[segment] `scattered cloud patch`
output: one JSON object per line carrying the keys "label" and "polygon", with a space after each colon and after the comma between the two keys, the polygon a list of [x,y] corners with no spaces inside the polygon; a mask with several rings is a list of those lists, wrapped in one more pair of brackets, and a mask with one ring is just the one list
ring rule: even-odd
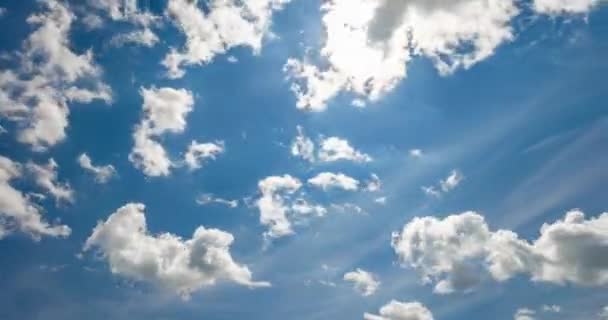
{"label": "scattered cloud patch", "polygon": [[102,184],[107,183],[110,179],[116,175],[116,171],[113,165],[99,165],[97,166],[93,165],[91,158],[86,153],[82,153],[77,160],[80,166],[87,171],[93,174],[96,182]]}
{"label": "scattered cloud patch", "polygon": [[344,281],[351,282],[354,286],[355,290],[363,296],[368,296],[372,295],[377,291],[380,286],[380,282],[377,280],[377,276],[371,273],[361,269],[357,268],[357,270],[346,273],[343,277]]}
{"label": "scattered cloud patch", "polygon": [[326,191],[333,188],[338,188],[349,191],[354,191],[358,190],[359,186],[359,181],[353,178],[343,174],[339,173],[323,172],[312,178],[308,179],[308,183],[314,186],[322,189]]}
{"label": "scattered cloud patch", "polygon": [[58,172],[57,174],[58,165],[52,157],[46,165],[40,165],[29,161],[26,165],[27,170],[33,175],[34,181],[38,186],[50,194],[55,200],[58,205],[63,202],[68,203],[74,203],[74,190],[66,183],[59,183],[57,180]]}
{"label": "scattered cloud patch", "polygon": [[224,144],[222,141],[214,143],[199,143],[196,141],[192,141],[184,157],[184,160],[188,168],[192,170],[199,169],[202,167],[204,161],[209,160],[215,160],[219,154],[224,153],[225,149]]}
{"label": "scattered cloud patch", "polygon": [[320,148],[318,155],[319,160],[323,162],[332,162],[344,160],[362,163],[360,162],[371,162],[372,160],[371,156],[361,152],[352,147],[347,140],[336,137],[328,137],[330,138],[323,139],[320,144]]}
{"label": "scattered cloud patch", "polygon": [[139,281],[146,281],[187,298],[194,292],[202,288],[215,285],[218,281],[228,281],[250,287],[262,287],[269,286],[269,282],[257,282],[252,280],[252,274],[248,268],[235,262],[230,252],[230,247],[234,240],[232,234],[216,229],[208,229],[200,225],[189,240],[170,233],[152,234],[147,229],[144,205],[139,203],[128,203],[110,215],[106,221],[100,221],[94,229],[83,247],[83,251],[97,250],[108,263],[112,273]]}
{"label": "scattered cloud patch", "polygon": [[465,177],[459,170],[452,170],[448,176],[444,179],[440,180],[437,186],[424,186],[420,188],[426,195],[438,198],[444,194],[449,192],[458,187]]}
{"label": "scattered cloud patch", "polygon": [[379,315],[364,313],[364,320],[434,320],[433,316],[430,310],[422,304],[418,302],[401,302],[393,300],[379,309]]}
{"label": "scattered cloud patch", "polygon": [[260,223],[268,227],[268,231],[264,235],[273,238],[277,238],[293,234],[291,223],[287,217],[287,213],[289,209],[285,202],[285,197],[295,192],[301,188],[302,184],[298,179],[287,174],[282,176],[271,176],[261,180],[258,184],[259,191],[262,195],[256,202],[260,215]]}
{"label": "scattered cloud patch", "polygon": [[585,14],[591,11],[593,7],[599,4],[600,0],[534,0],[533,6],[536,11],[543,14],[555,15],[566,14]]}
{"label": "scattered cloud patch", "polygon": [[514,316],[514,320],[535,320],[536,318],[536,312],[533,310],[526,308],[521,308],[517,310]]}
{"label": "scattered cloud patch", "polygon": [[183,132],[186,126],[186,115],[191,112],[194,103],[194,99],[191,92],[184,89],[175,89],[167,87],[159,88],[152,87],[151,89],[141,88],[140,92],[143,98],[143,114],[141,122],[136,126],[133,134],[134,146],[132,151],[129,156],[129,160],[139,169],[140,169],[148,176],[167,176],[170,172],[172,166],[174,165],[163,146],[154,139],[166,133],[179,133]]}
{"label": "scattered cloud patch", "polygon": [[424,283],[434,283],[434,291],[441,294],[473,290],[487,274],[497,281],[505,281],[519,274],[528,274],[533,281],[551,283],[560,285],[571,284],[590,287],[602,287],[608,285],[608,263],[602,259],[595,259],[608,251],[608,239],[605,232],[605,227],[608,222],[608,213],[604,213],[595,218],[586,219],[584,214],[576,209],[567,213],[563,219],[541,227],[539,237],[531,242],[519,238],[517,234],[508,230],[491,231],[484,218],[475,212],[467,212],[440,219],[433,217],[415,218],[406,225],[400,233],[394,233],[392,245],[402,264],[419,272]]}
{"label": "scattered cloud patch", "polygon": [[315,150],[315,146],[312,140],[306,136],[302,127],[301,126],[297,126],[298,133],[291,145],[291,154],[296,157],[299,157],[307,161],[311,162],[315,162],[315,157],[314,152]]}
{"label": "scattered cloud patch", "polygon": [[32,237],[33,239],[38,240],[43,236],[58,237],[66,237],[71,234],[71,230],[68,226],[58,224],[52,225],[45,221],[41,214],[41,209],[27,196],[11,185],[11,181],[24,177],[22,165],[6,157],[0,156],[0,239],[4,238],[9,235],[17,231],[24,233]]}
{"label": "scattered cloud patch", "polygon": [[236,208],[238,205],[238,200],[229,200],[217,197],[216,198],[213,194],[205,193],[207,194],[202,194],[196,198],[196,203],[200,205],[218,204],[228,206],[226,207],[232,208]]}

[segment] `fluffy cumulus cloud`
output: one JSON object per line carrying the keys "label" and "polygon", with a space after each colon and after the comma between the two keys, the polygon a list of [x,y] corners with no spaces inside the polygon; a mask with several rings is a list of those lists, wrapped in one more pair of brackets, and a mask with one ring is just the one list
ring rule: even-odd
{"label": "fluffy cumulus cloud", "polygon": [[69,227],[64,225],[52,225],[43,220],[39,207],[20,191],[11,185],[11,181],[23,177],[23,169],[21,164],[17,163],[6,157],[0,156],[0,239],[1,239],[16,231],[22,232],[31,236],[35,239],[39,239],[41,236],[62,237],[66,237],[70,235],[71,231]]}
{"label": "fluffy cumulus cloud", "polygon": [[343,161],[364,162],[369,162],[373,160],[369,155],[361,152],[352,147],[348,141],[344,139],[336,137],[328,137],[330,138],[323,139],[320,144],[320,148],[318,155],[319,160],[325,162]]}
{"label": "fluffy cumulus cloud", "polygon": [[307,161],[311,162],[315,162],[315,156],[314,154],[315,150],[315,146],[312,140],[306,136],[302,127],[301,126],[297,126],[298,133],[291,145],[291,154],[296,157],[299,157]]}
{"label": "fluffy cumulus cloud", "polygon": [[212,0],[205,4],[206,10],[201,9],[197,0],[168,0],[167,13],[173,20],[175,24],[186,36],[186,44],[181,50],[173,49],[167,54],[162,63],[167,68],[169,78],[180,78],[185,74],[183,67],[189,65],[198,65],[210,63],[216,55],[223,54],[232,47],[242,46],[249,47],[256,53],[261,50],[263,40],[269,33],[273,12],[282,8],[289,0],[264,0],[248,1],[226,0]]}
{"label": "fluffy cumulus cloud", "polygon": [[196,141],[192,141],[184,157],[184,161],[188,168],[192,170],[201,168],[205,160],[215,160],[219,154],[223,153],[225,149],[223,142],[209,143],[199,143]]}
{"label": "fluffy cumulus cloud", "polygon": [[353,1],[347,0],[328,0],[322,5],[323,19],[326,36],[319,53],[326,66],[321,67],[304,59],[290,59],[285,66],[286,73],[295,80],[292,88],[296,95],[298,108],[317,111],[324,110],[327,102],[341,91],[349,91],[362,98],[375,100],[393,89],[407,75],[407,64],[415,55],[430,58],[440,73],[446,75],[460,68],[468,68],[492,55],[499,45],[513,38],[511,21],[519,12],[515,0],[472,0],[442,1],[414,0],[410,1],[394,0]]}
{"label": "fluffy cumulus cloud", "polygon": [[155,88],[148,89],[142,87],[141,92],[143,99],[143,116],[141,122],[137,125],[133,134],[134,146],[132,151],[129,156],[130,161],[138,168],[142,170],[147,176],[165,176],[169,174],[172,166],[174,165],[163,146],[154,139],[166,133],[180,133],[184,131],[186,126],[186,116],[193,109],[194,100],[191,92],[184,89],[175,89],[166,87],[162,88]]}
{"label": "fluffy cumulus cloud", "polygon": [[189,240],[170,233],[152,234],[147,230],[144,204],[130,203],[118,209],[104,222],[99,222],[84,245],[84,251],[96,249],[107,261],[112,273],[140,281],[147,281],[185,297],[204,287],[214,285],[219,281],[228,281],[251,287],[269,286],[268,282],[257,282],[252,280],[252,273],[248,268],[235,262],[230,254],[230,247],[234,240],[232,234],[216,229],[208,229],[200,225]]}
{"label": "fluffy cumulus cloud", "polygon": [[[158,43],[160,39],[151,28],[159,24],[160,17],[154,15],[147,11],[140,10],[137,0],[89,0],[88,2],[91,7],[98,9],[105,13],[109,18],[115,21],[119,21],[131,23],[137,27],[135,30],[117,34],[110,39],[110,44],[118,47],[130,44],[152,47]],[[84,17],[84,23],[91,28],[100,28],[104,21],[96,15],[90,13]]]}
{"label": "fluffy cumulus cloud", "polygon": [[533,281],[552,283],[562,285],[569,283],[584,286],[608,286],[608,260],[603,258],[608,252],[608,212],[587,220],[582,212],[575,210],[567,213],[564,218],[553,223],[543,225],[538,238],[531,242],[519,238],[517,234],[508,230],[491,231],[484,218],[475,212],[467,212],[440,219],[433,217],[416,218],[404,226],[402,231],[393,235],[392,246],[403,264],[420,272],[423,281],[435,284],[434,288],[437,293],[447,293],[471,290],[487,275],[498,281],[504,281],[518,274],[528,274]]}
{"label": "fluffy cumulus cloud", "polygon": [[364,270],[358,268],[354,271],[346,273],[343,277],[344,281],[351,282],[354,286],[355,290],[364,296],[369,296],[374,294],[378,290],[380,283],[375,275],[371,273]]}
{"label": "fluffy cumulus cloud", "polygon": [[337,188],[349,191],[354,191],[358,190],[359,186],[359,181],[353,178],[341,173],[322,172],[316,176],[307,180],[309,184],[322,189],[326,191],[333,188]]}
{"label": "fluffy cumulus cloud", "polygon": [[584,14],[589,12],[593,7],[599,3],[599,0],[534,0],[534,9],[538,12],[546,14],[554,15],[559,14]]}
{"label": "fluffy cumulus cloud", "polygon": [[69,38],[72,24],[75,18],[73,14],[65,3],[53,0],[43,0],[38,2],[45,8],[42,12],[28,17],[27,22],[36,28],[24,42],[22,51],[15,55],[19,61],[15,61],[16,68],[12,70],[0,70],[0,115],[19,124],[18,141],[31,145],[36,150],[41,151],[65,139],[68,124],[69,102],[89,103],[96,99],[110,103],[112,99],[111,89],[101,80],[101,69],[93,62],[93,54],[91,50],[81,53],[73,52]]}
{"label": "fluffy cumulus cloud", "polygon": [[58,169],[58,165],[52,157],[47,164],[42,165],[31,162],[27,163],[26,167],[33,176],[35,183],[41,188],[53,196],[57,203],[65,202],[70,203],[74,201],[74,192],[68,183],[61,183],[57,181],[58,175],[57,171]]}
{"label": "fluffy cumulus cloud", "polygon": [[286,197],[300,189],[303,184],[297,179],[287,174],[282,176],[271,176],[259,181],[258,186],[261,197],[257,200],[256,204],[259,210],[260,216],[260,223],[268,227],[268,231],[264,235],[274,238],[282,237],[293,233],[291,223],[287,215],[290,209],[286,202]]}
{"label": "fluffy cumulus cloud", "polygon": [[431,311],[422,304],[418,302],[409,302],[405,303],[394,300],[380,308],[379,315],[364,313],[364,320],[432,320],[434,319]]}
{"label": "fluffy cumulus cloud", "polygon": [[85,170],[89,172],[94,175],[96,182],[101,184],[106,183],[114,176],[116,175],[116,171],[113,165],[94,165],[90,157],[86,153],[82,153],[77,159],[79,165]]}

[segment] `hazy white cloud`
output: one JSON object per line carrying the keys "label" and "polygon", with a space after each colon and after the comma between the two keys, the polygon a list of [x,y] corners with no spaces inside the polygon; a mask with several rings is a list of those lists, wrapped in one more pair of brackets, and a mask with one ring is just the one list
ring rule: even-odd
{"label": "hazy white cloud", "polygon": [[416,56],[429,58],[443,76],[461,68],[465,69],[491,56],[499,45],[514,38],[510,22],[519,12],[515,0],[474,0],[440,1],[416,0],[411,1],[393,0],[354,1],[346,0],[331,0],[323,3],[321,8],[323,15],[322,20],[326,36],[319,52],[322,64],[308,62],[319,59],[288,59],[284,70],[294,81],[292,89],[296,95],[298,108],[315,111],[325,110],[328,101],[342,91],[352,92],[360,99],[376,100],[386,93],[394,89],[399,82],[406,77],[408,62]]}
{"label": "hazy white cloud", "polygon": [[143,114],[141,122],[136,126],[133,134],[134,146],[132,151],[129,156],[130,161],[138,168],[142,170],[147,176],[164,176],[168,175],[173,164],[163,146],[153,139],[167,133],[179,133],[183,132],[186,126],[186,116],[193,108],[194,100],[191,92],[184,89],[175,89],[166,87],[157,89],[153,87],[149,89],[141,88],[140,92],[143,98]]}
{"label": "hazy white cloud", "polygon": [[1,239],[16,231],[19,231],[29,235],[37,240],[42,236],[61,237],[66,237],[70,235],[71,230],[68,226],[56,224],[52,225],[44,221],[41,215],[41,209],[20,191],[13,187],[10,182],[23,176],[23,170],[21,164],[17,163],[6,157],[0,156],[0,239]]}
{"label": "hazy white cloud", "polygon": [[344,281],[353,283],[355,290],[364,296],[368,296],[372,295],[377,291],[380,286],[380,282],[377,280],[377,276],[371,273],[361,269],[357,268],[357,270],[346,273],[343,277]]}
{"label": "hazy white cloud", "polygon": [[543,305],[541,308],[543,312],[556,313],[560,313],[562,309],[561,310],[561,306],[557,305]]}
{"label": "hazy white cloud", "polygon": [[86,242],[83,249],[85,251],[96,249],[108,262],[111,272],[134,280],[151,282],[162,288],[172,291],[186,298],[201,288],[215,285],[218,281],[228,281],[251,287],[270,286],[268,282],[257,282],[252,280],[252,274],[247,267],[236,263],[230,253],[230,247],[234,240],[232,234],[216,229],[208,229],[200,225],[189,240],[170,233],[152,234],[148,231],[144,212],[145,206],[139,203],[128,203],[110,215],[105,222],[99,222]]}
{"label": "hazy white cloud", "polygon": [[297,198],[291,206],[291,209],[294,213],[305,216],[311,215],[313,214],[317,216],[323,216],[327,213],[327,209],[320,205],[316,204],[312,204],[301,198]]}
{"label": "hazy white cloud", "polygon": [[102,184],[108,182],[112,177],[116,175],[116,171],[113,165],[93,165],[91,158],[85,153],[82,153],[77,160],[80,166],[87,171],[91,173],[95,176],[95,181]]}
{"label": "hazy white cloud", "polygon": [[2,18],[5,14],[6,16],[7,10],[7,9],[3,7],[0,7],[0,18]]}
{"label": "hazy white cloud", "polygon": [[352,147],[347,140],[336,137],[328,137],[330,138],[323,139],[320,144],[320,149],[318,153],[318,157],[320,161],[327,162],[331,162],[343,160],[351,161],[356,162],[369,162],[373,159],[368,155],[359,151]]}
{"label": "hazy white cloud", "polygon": [[521,308],[517,310],[514,316],[514,320],[535,320],[536,318],[536,312],[533,310],[526,308]]}
{"label": "hazy white cloud", "polygon": [[535,282],[547,282],[562,285],[568,283],[584,286],[608,286],[608,261],[596,258],[608,252],[608,238],[605,229],[608,224],[608,213],[604,213],[595,218],[586,219],[582,212],[575,210],[567,213],[564,218],[553,223],[543,225],[538,238],[531,242],[521,239],[514,232],[507,230],[490,231],[485,219],[475,212],[467,212],[440,219],[433,217],[415,218],[403,227],[402,232],[393,234],[392,246],[403,264],[419,271],[424,282],[435,284],[435,292],[444,294],[459,291],[473,290],[486,274],[498,281],[504,281],[518,274],[528,274]]}
{"label": "hazy white cloud", "polygon": [[464,175],[458,170],[452,170],[448,176],[444,179],[440,180],[437,186],[424,186],[421,188],[424,193],[429,196],[437,197],[437,198],[441,197],[444,193],[448,193],[457,187],[464,179]]}
{"label": "hazy white cloud", "polygon": [[420,149],[410,149],[408,153],[410,157],[415,158],[422,158],[424,154],[422,150]]}
{"label": "hazy white cloud", "polygon": [[62,202],[72,203],[74,200],[74,190],[66,183],[59,183],[57,180],[58,172],[57,174],[58,165],[52,157],[46,165],[39,165],[29,161],[26,166],[28,171],[32,173],[35,183],[41,188],[53,196],[58,204]]}
{"label": "hazy white cloud", "polygon": [[203,162],[209,159],[214,161],[218,155],[224,153],[225,150],[224,143],[221,141],[214,143],[199,143],[195,140],[196,141],[192,141],[184,157],[184,160],[189,169],[193,170],[202,168]]}
{"label": "hazy white cloud", "polygon": [[285,197],[295,192],[301,188],[302,184],[298,179],[287,174],[282,176],[271,176],[259,181],[258,186],[261,196],[256,202],[258,208],[260,213],[260,223],[268,227],[268,231],[264,235],[274,238],[286,236],[293,233],[291,223],[288,218],[287,214],[290,209],[285,202]]}
{"label": "hazy white cloud", "polygon": [[213,0],[206,4],[207,11],[199,7],[198,1],[182,0],[169,0],[167,6],[167,15],[171,17],[176,25],[184,34],[186,38],[186,43],[183,49],[179,50],[172,48],[161,63],[168,69],[168,76],[172,78],[181,78],[185,72],[182,68],[185,66],[206,64],[212,61],[216,55],[225,54],[230,48],[239,46],[250,47],[254,53],[260,52],[264,38],[269,35],[273,12],[282,8],[290,0],[261,0],[253,1]]}
{"label": "hazy white cloud", "polygon": [[545,14],[553,15],[562,14],[584,14],[589,12],[595,6],[601,1],[598,0],[534,0],[534,8],[537,12]]}
{"label": "hazy white cloud", "polygon": [[380,308],[379,315],[364,313],[364,320],[434,320],[432,313],[422,304],[418,302],[408,302],[406,303],[393,300],[392,301]]}
{"label": "hazy white cloud", "polygon": [[156,34],[149,28],[145,28],[140,30],[134,30],[129,32],[117,34],[111,38],[110,43],[115,46],[120,47],[131,44],[135,45],[139,45],[147,47],[152,47],[156,45],[160,40]]}
{"label": "hazy white cloud", "polygon": [[315,162],[315,154],[314,156],[315,146],[313,141],[304,134],[304,130],[301,126],[297,126],[298,134],[294,140],[291,145],[291,154],[294,156],[299,157],[310,162]]}
{"label": "hazy white cloud", "polygon": [[377,175],[372,173],[371,178],[367,181],[366,182],[365,190],[369,192],[376,192],[380,191],[382,187],[382,183],[380,179]]}
{"label": "hazy white cloud", "polygon": [[101,81],[101,69],[94,63],[92,50],[88,50],[81,54],[72,51],[69,37],[74,15],[63,2],[52,0],[39,1],[45,11],[29,16],[27,22],[36,28],[23,43],[22,51],[15,55],[21,61],[13,63],[17,67],[13,70],[0,70],[0,116],[19,123],[17,138],[20,142],[28,144],[38,151],[42,151],[65,139],[69,113],[68,102],[89,103],[93,100],[101,100],[109,103],[113,100],[110,88]]}
{"label": "hazy white cloud", "polygon": [[216,203],[214,204],[219,204],[227,206],[231,208],[236,208],[238,205],[238,200],[229,200],[217,197],[216,197],[212,194],[206,193],[208,194],[202,194],[196,198],[196,203],[200,205],[206,205]]}
{"label": "hazy white cloud", "polygon": [[359,181],[353,178],[348,176],[341,173],[323,172],[312,178],[308,179],[308,183],[314,186],[322,189],[326,191],[333,188],[338,188],[349,191],[354,191],[358,190],[359,186]]}

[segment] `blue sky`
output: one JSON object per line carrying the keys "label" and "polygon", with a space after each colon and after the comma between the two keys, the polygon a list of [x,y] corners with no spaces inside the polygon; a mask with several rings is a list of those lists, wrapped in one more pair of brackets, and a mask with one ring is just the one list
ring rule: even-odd
{"label": "blue sky", "polygon": [[[344,1],[263,0],[255,1],[72,1],[0,1],[0,111],[0,319],[360,319],[375,320],[528,319],[607,319],[608,253],[608,216],[607,212],[608,114],[605,104],[608,43],[608,11],[599,0],[576,0]],[[78,160],[85,153],[92,163]]]}

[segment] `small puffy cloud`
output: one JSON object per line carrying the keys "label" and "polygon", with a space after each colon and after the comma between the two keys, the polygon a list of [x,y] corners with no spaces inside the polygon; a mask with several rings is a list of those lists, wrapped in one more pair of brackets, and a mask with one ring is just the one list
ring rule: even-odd
{"label": "small puffy cloud", "polygon": [[343,174],[339,173],[323,172],[312,178],[308,179],[308,183],[316,187],[326,190],[334,188],[338,188],[349,191],[354,191],[358,190],[359,186],[359,181],[353,178]]}
{"label": "small puffy cloud", "polygon": [[204,161],[208,159],[215,160],[217,156],[225,151],[224,144],[223,142],[209,143],[199,143],[196,141],[192,141],[184,157],[184,161],[188,168],[192,170],[199,169],[202,167]]}
{"label": "small puffy cloud", "polygon": [[57,182],[57,175],[58,165],[52,157],[46,165],[39,165],[29,161],[26,166],[27,170],[32,174],[35,182],[38,186],[53,196],[57,203],[63,202],[72,203],[74,200],[74,190],[66,183],[61,183]]}
{"label": "small puffy cloud", "polygon": [[514,38],[511,21],[519,12],[515,0],[474,0],[440,1],[416,0],[411,1],[395,0],[373,0],[367,1],[332,0],[322,3],[322,20],[326,35],[319,53],[320,57],[289,59],[283,69],[293,81],[292,89],[297,99],[297,107],[304,110],[321,111],[325,109],[328,101],[343,91],[352,93],[359,98],[374,101],[395,88],[407,75],[407,66],[414,56],[429,58],[443,76],[460,69],[466,69],[491,56],[498,46]]}
{"label": "small puffy cloud", "polygon": [[533,6],[536,11],[543,14],[555,15],[564,14],[585,14],[592,10],[592,8],[598,4],[600,0],[534,0]]}
{"label": "small puffy cloud", "polygon": [[533,310],[526,308],[521,308],[517,310],[514,316],[514,320],[534,320],[536,319],[535,314],[536,316],[536,312]]}
{"label": "small puffy cloud", "polygon": [[331,162],[343,160],[351,161],[356,162],[369,162],[373,159],[368,155],[359,151],[352,147],[347,140],[336,137],[328,137],[330,138],[323,139],[320,144],[320,149],[318,153],[318,157],[320,161],[327,162]]}
{"label": "small puffy cloud", "polygon": [[298,134],[294,140],[291,145],[291,154],[296,157],[299,157],[310,162],[315,162],[315,154],[314,156],[315,147],[313,141],[304,134],[304,130],[301,126],[297,126]]}
{"label": "small puffy cloud", "polygon": [[159,41],[158,37],[150,28],[145,28],[141,30],[136,30],[125,33],[121,33],[116,35],[111,38],[110,43],[116,47],[120,47],[131,44],[135,45],[139,45],[147,47],[152,47],[156,45]]}
{"label": "small puffy cloud", "polygon": [[217,197],[216,197],[212,194],[206,193],[208,194],[202,194],[196,198],[196,203],[200,205],[206,205],[216,203],[214,204],[219,204],[224,205],[231,208],[236,208],[238,205],[238,200],[229,200]]}
{"label": "small puffy cloud", "polygon": [[105,222],[100,221],[94,229],[84,245],[83,251],[96,249],[108,263],[112,273],[135,280],[149,282],[187,298],[194,292],[204,287],[212,286],[221,281],[228,281],[251,287],[270,286],[268,282],[257,282],[252,280],[252,274],[248,268],[235,262],[230,252],[230,247],[234,240],[232,234],[216,229],[208,229],[200,225],[189,240],[170,233],[152,234],[147,230],[144,205],[139,203],[128,203],[110,215]]}
{"label": "small puffy cloud", "polygon": [[271,176],[261,180],[258,184],[259,191],[262,195],[256,202],[260,215],[260,223],[268,227],[268,231],[264,234],[272,238],[277,238],[289,235],[293,233],[291,223],[287,217],[287,213],[290,209],[285,202],[285,197],[295,192],[301,188],[302,184],[298,179],[287,174],[282,176]]}
{"label": "small puffy cloud", "polygon": [[65,139],[68,125],[69,102],[89,103],[96,99],[109,103],[113,100],[111,90],[101,79],[102,69],[94,63],[92,50],[88,50],[81,54],[72,51],[69,36],[75,16],[64,3],[54,0],[39,1],[44,10],[27,18],[27,22],[36,28],[23,43],[21,52],[14,56],[21,60],[13,63],[16,67],[12,70],[0,70],[0,116],[18,124],[17,140],[30,146],[37,151],[43,151]]}
{"label": "small puffy cloud", "polygon": [[214,0],[209,2],[204,10],[199,6],[198,1],[182,0],[169,0],[166,9],[167,14],[184,34],[186,38],[186,43],[183,49],[179,50],[173,48],[165,57],[162,63],[167,69],[169,78],[181,78],[185,73],[183,66],[207,64],[213,60],[216,55],[224,54],[231,48],[239,46],[249,47],[256,53],[260,51],[265,37],[269,35],[273,12],[282,8],[289,0],[232,1]]}
{"label": "small puffy cloud", "polygon": [[116,171],[113,165],[93,165],[91,158],[85,153],[82,153],[77,160],[80,166],[87,171],[93,174],[96,182],[101,184],[106,183],[114,176],[116,175]]}
{"label": "small puffy cloud", "polygon": [[23,176],[23,169],[21,164],[17,163],[6,157],[0,156],[0,239],[1,239],[16,231],[19,231],[29,235],[37,240],[42,236],[59,237],[66,237],[70,235],[71,229],[65,225],[52,225],[45,221],[42,216],[39,207],[20,191],[13,187],[10,182]]}
{"label": "small puffy cloud", "polygon": [[433,217],[415,218],[403,227],[402,232],[394,234],[392,245],[402,264],[417,270],[421,275],[424,282],[435,284],[435,292],[444,294],[459,291],[472,290],[487,275],[498,281],[504,281],[518,274],[527,274],[535,282],[545,282],[563,285],[568,283],[583,286],[608,286],[608,261],[596,258],[608,254],[608,237],[605,231],[608,220],[608,213],[604,213],[595,218],[586,219],[582,212],[575,210],[567,213],[563,220],[541,226],[539,238],[529,242],[519,238],[517,234],[508,230],[491,231],[484,218],[475,212],[467,212],[440,219]]}
{"label": "small puffy cloud", "polygon": [[378,290],[380,283],[375,275],[371,273],[361,269],[357,268],[357,270],[346,273],[343,277],[344,281],[353,283],[355,290],[364,296],[369,296],[374,294]]}
{"label": "small puffy cloud", "polygon": [[418,302],[401,302],[394,300],[380,308],[379,315],[364,313],[364,320],[432,320],[434,319],[431,311],[422,304]]}
{"label": "small puffy cloud", "polygon": [[186,126],[186,116],[193,108],[194,100],[191,92],[184,89],[175,89],[166,87],[162,88],[155,88],[153,87],[149,89],[143,88],[140,91],[143,98],[143,114],[141,122],[136,126],[133,134],[134,146],[132,151],[129,156],[129,160],[138,168],[142,170],[147,176],[164,176],[168,175],[173,164],[166,152],[163,146],[153,139],[167,133],[179,133],[183,132]]}
{"label": "small puffy cloud", "polygon": [[305,216],[311,215],[313,214],[317,216],[323,216],[327,213],[327,209],[320,205],[316,204],[312,204],[301,198],[297,198],[291,206],[291,209],[294,213]]}

